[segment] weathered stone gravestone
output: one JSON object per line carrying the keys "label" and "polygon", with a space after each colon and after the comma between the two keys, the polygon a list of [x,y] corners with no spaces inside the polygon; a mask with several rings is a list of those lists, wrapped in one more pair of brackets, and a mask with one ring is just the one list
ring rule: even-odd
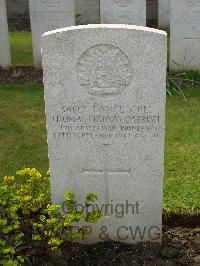
{"label": "weathered stone gravestone", "polygon": [[160,28],[168,29],[170,26],[170,0],[159,0],[158,3],[158,24]]}
{"label": "weathered stone gravestone", "polygon": [[74,191],[82,204],[86,194],[91,191],[99,195],[98,208],[104,212],[105,216],[99,223],[92,227],[92,232],[87,238],[88,243],[106,240],[104,230],[109,239],[128,242],[147,241],[160,241],[162,228],[162,196],[164,147],[166,77],[166,32],[142,27],[121,25],[88,25],[68,28],[45,33],[42,38],[43,61],[48,142],[51,177],[52,199],[54,203],[62,205],[64,191]]}
{"label": "weathered stone gravestone", "polygon": [[34,62],[35,67],[40,68],[41,66],[41,36],[44,32],[55,29],[70,26],[75,25],[75,13],[74,0],[29,0],[30,13],[33,44],[33,48]]}
{"label": "weathered stone gravestone", "polygon": [[146,26],[146,0],[100,0],[100,7],[101,23],[104,24],[126,24],[142,26]]}
{"label": "weathered stone gravestone", "polygon": [[100,8],[100,4],[99,0],[75,0],[76,12],[77,16],[78,15],[77,19],[77,23],[81,25],[81,24],[85,25],[86,24],[92,24],[99,23],[100,21],[100,14],[99,10]]}
{"label": "weathered stone gravestone", "polygon": [[8,31],[7,16],[6,9],[6,5],[5,0],[0,0],[0,67],[5,68],[5,67],[9,67],[11,64],[10,47],[9,42]]}
{"label": "weathered stone gravestone", "polygon": [[196,70],[200,70],[200,0],[171,0],[171,22],[170,29],[171,27],[170,44],[170,69],[173,71],[191,70],[192,69]]}

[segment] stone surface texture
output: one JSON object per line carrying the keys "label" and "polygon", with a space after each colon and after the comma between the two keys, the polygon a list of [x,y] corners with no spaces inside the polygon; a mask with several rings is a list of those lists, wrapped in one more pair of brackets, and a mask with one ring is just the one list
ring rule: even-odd
{"label": "stone surface texture", "polygon": [[7,16],[6,9],[6,5],[5,0],[0,0],[0,67],[5,68],[10,66],[11,64],[10,47],[9,42],[8,31]]}
{"label": "stone surface texture", "polygon": [[170,70],[174,71],[193,70],[200,70],[200,0],[171,0],[171,9],[170,44]]}
{"label": "stone surface texture", "polygon": [[98,194],[98,206],[105,215],[99,222],[91,227],[91,233],[84,242],[93,243],[109,239],[131,243],[142,241],[160,241],[162,228],[162,199],[164,151],[166,76],[166,32],[142,27],[123,25],[89,25],[85,26],[71,27],[45,33],[42,38],[43,63],[44,73],[46,115],[47,121],[49,159],[50,163],[52,196],[53,203],[62,205],[65,191],[74,191],[78,201],[83,204],[87,193],[94,192]]}
{"label": "stone surface texture", "polygon": [[34,63],[36,68],[41,68],[41,35],[47,31],[61,28],[69,26],[75,25],[75,11],[74,0],[29,0],[30,15],[31,21],[31,26],[33,43],[33,47]]}
{"label": "stone surface texture", "polygon": [[142,26],[146,26],[146,0],[101,0],[100,3],[100,9],[101,23],[104,24],[126,24]]}
{"label": "stone surface texture", "polygon": [[75,0],[76,8],[76,15],[78,16],[77,23],[78,24],[82,25],[83,24],[88,25],[86,24],[91,24],[100,23],[100,11],[99,13],[100,8],[100,4],[99,0]]}

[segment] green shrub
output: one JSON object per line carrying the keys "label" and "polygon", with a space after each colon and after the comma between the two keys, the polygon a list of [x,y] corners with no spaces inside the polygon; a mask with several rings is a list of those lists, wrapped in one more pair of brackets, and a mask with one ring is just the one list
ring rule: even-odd
{"label": "green shrub", "polygon": [[[75,208],[77,203],[73,192],[67,192],[64,196],[64,202],[65,212],[60,210],[60,206],[52,205],[50,199],[50,176],[48,172],[44,177],[35,169],[26,168],[17,172],[15,176],[8,176],[4,177],[0,185],[0,265],[13,266],[22,265],[25,259],[50,252],[59,252],[63,243],[67,241],[76,241],[84,238],[87,232],[84,226],[78,226],[79,222],[96,223],[102,215],[99,211],[89,212],[79,211]],[[91,193],[86,196],[85,207],[97,200],[97,196]]]}

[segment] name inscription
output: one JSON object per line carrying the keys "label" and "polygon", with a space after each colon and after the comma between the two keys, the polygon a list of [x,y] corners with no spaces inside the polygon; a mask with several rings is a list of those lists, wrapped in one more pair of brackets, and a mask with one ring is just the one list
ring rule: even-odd
{"label": "name inscription", "polygon": [[60,4],[61,0],[42,0],[42,4],[48,8],[54,8],[58,6]]}
{"label": "name inscription", "polygon": [[69,140],[74,139],[97,140],[101,139],[104,140],[110,140],[119,139],[123,140],[131,138],[150,139],[160,138],[162,128],[161,126],[160,115],[153,113],[150,106],[140,106],[135,105],[131,106],[119,105],[84,104],[78,103],[80,104],[73,104],[66,106],[64,106],[52,116],[53,130],[52,134],[54,139],[67,139]]}
{"label": "name inscription", "polygon": [[134,3],[134,0],[114,0],[113,2],[119,7],[127,7]]}

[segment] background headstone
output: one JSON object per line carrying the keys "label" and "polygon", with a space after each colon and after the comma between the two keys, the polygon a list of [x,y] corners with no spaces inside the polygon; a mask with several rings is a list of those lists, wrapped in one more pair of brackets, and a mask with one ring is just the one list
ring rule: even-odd
{"label": "background headstone", "polygon": [[158,24],[160,28],[169,29],[170,25],[170,0],[158,0]]}
{"label": "background headstone", "polygon": [[0,0],[0,67],[5,68],[5,67],[9,67],[11,64],[10,47],[9,43],[8,28],[7,20],[6,7],[5,0]]}
{"label": "background headstone", "polygon": [[65,27],[75,25],[75,11],[74,0],[29,0],[30,13],[33,45],[34,63],[36,67],[41,68],[41,35],[45,32],[51,30]]}
{"label": "background headstone", "polygon": [[[64,191],[74,191],[82,204],[86,194],[90,192],[96,192],[99,197],[98,206],[106,215],[101,221],[92,227],[92,233],[87,238],[88,243],[104,240],[101,228],[107,229],[109,239],[128,242],[147,241],[160,241],[162,228],[162,196],[164,153],[165,106],[166,84],[166,33],[158,30],[140,27],[124,25],[89,25],[68,28],[44,34],[42,38],[42,43],[46,110],[49,156],[51,176],[52,199],[54,204],[62,204]],[[130,232],[136,232],[135,238]],[[123,213],[119,213],[123,207]],[[140,230],[142,236],[138,235]]]}
{"label": "background headstone", "polygon": [[146,26],[146,0],[101,0],[100,3],[100,9],[101,23],[104,24],[126,24],[142,26]]}
{"label": "background headstone", "polygon": [[76,6],[77,24],[91,24],[100,23],[100,14],[99,10],[100,8],[100,4],[99,0],[75,0]]}
{"label": "background headstone", "polygon": [[[28,0],[6,0],[7,4],[8,20],[10,30],[30,30],[30,25],[29,13]],[[77,24],[93,24],[100,23],[100,0],[74,0],[76,8]],[[156,28],[158,24],[158,0],[147,0],[147,25],[150,27]]]}
{"label": "background headstone", "polygon": [[193,70],[200,70],[200,0],[171,0],[171,14],[170,37],[170,68],[172,71]]}

